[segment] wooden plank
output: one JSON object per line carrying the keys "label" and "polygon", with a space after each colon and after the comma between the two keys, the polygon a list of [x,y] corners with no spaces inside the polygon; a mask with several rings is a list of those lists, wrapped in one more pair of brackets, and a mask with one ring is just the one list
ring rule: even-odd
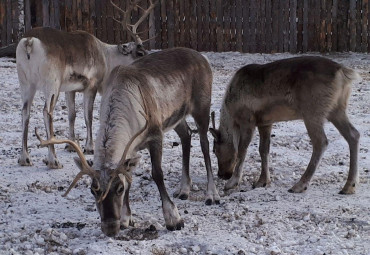
{"label": "wooden plank", "polygon": [[237,0],[236,3],[236,10],[235,15],[236,13],[235,19],[236,17],[236,49],[237,51],[242,52],[242,35],[243,31],[242,26],[243,17],[242,8],[242,0]]}
{"label": "wooden plank", "polygon": [[289,8],[290,18],[289,22],[290,26],[289,31],[290,29],[289,36],[289,52],[294,53],[298,52],[297,51],[297,1],[295,0],[290,0],[290,4]]}
{"label": "wooden plank", "polygon": [[102,38],[102,20],[101,16],[102,14],[101,9],[100,0],[95,0],[95,9],[96,21],[95,25],[96,29],[96,33],[97,38],[101,40]]}
{"label": "wooden plank", "polygon": [[209,1],[210,5],[210,15],[209,13],[210,19],[210,47],[209,51],[217,51],[217,37],[216,33],[217,27],[217,12],[216,1],[212,0]]}
{"label": "wooden plank", "polygon": [[[150,37],[148,37],[149,21],[149,17],[147,17],[140,25],[138,29],[139,32],[141,32],[140,34],[140,38],[145,41],[146,40]],[[145,0],[141,2],[140,6],[146,9],[149,7],[148,1],[146,0]],[[143,43],[145,48],[149,48],[149,42],[148,41]],[[142,12],[138,12],[138,20],[143,15]],[[174,0],[170,0],[172,1]]]}
{"label": "wooden plank", "polygon": [[179,0],[173,0],[173,4],[174,12],[173,10],[174,18],[174,46],[176,47],[180,45],[180,30],[179,26],[180,14],[180,5]]}
{"label": "wooden plank", "polygon": [[113,11],[113,7],[110,3],[110,1],[107,1],[106,8],[106,17],[107,41],[110,45],[111,44],[115,43],[115,33],[113,19],[114,12]]}
{"label": "wooden plank", "polygon": [[106,16],[107,18],[107,12],[106,7],[108,3],[109,0],[101,0],[101,25],[102,31],[101,40],[104,42],[108,42],[108,36],[107,29],[108,31],[107,22]]}
{"label": "wooden plank", "polygon": [[67,31],[71,31],[72,23],[73,23],[72,16],[72,0],[65,0],[65,5],[64,9],[65,17],[65,28],[63,28]]}
{"label": "wooden plank", "polygon": [[260,19],[259,26],[258,42],[259,46],[258,52],[263,53],[267,52],[266,51],[266,9],[266,2],[265,0],[261,0],[260,2],[259,11],[259,21]]}
{"label": "wooden plank", "polygon": [[12,1],[12,7],[11,11],[12,15],[11,20],[12,18],[12,29],[13,33],[12,34],[12,38],[11,38],[13,43],[17,43],[21,35],[19,27],[19,10],[18,1]]}
{"label": "wooden plank", "polygon": [[6,0],[1,0],[0,3],[0,27],[1,35],[0,40],[1,38],[1,44],[0,42],[1,47],[7,46],[6,38],[7,34],[6,27]]}
{"label": "wooden plank", "polygon": [[96,36],[96,15],[95,0],[89,0],[89,21],[90,19],[89,26],[90,26],[89,31],[91,31],[92,34]]}
{"label": "wooden plank", "polygon": [[61,20],[64,19],[64,13],[61,13],[61,7],[63,11],[64,9],[64,1],[54,0],[54,5],[55,11],[54,9],[55,14],[54,19],[54,27],[58,29],[61,29]]}
{"label": "wooden plank", "polygon": [[348,41],[349,43],[348,28],[348,16],[349,2],[345,1],[338,1],[338,36],[339,34],[338,38],[338,51],[347,51],[349,48]]}
{"label": "wooden plank", "polygon": [[155,17],[155,9],[159,8],[158,7],[158,3],[154,10],[150,13],[149,18],[149,38],[153,38],[149,41],[149,45],[148,50],[154,49],[155,47],[156,38],[154,38],[156,36],[155,23],[156,22]]}
{"label": "wooden plank", "polygon": [[362,13],[362,1],[358,0],[356,2],[356,39],[356,47],[355,51],[357,52],[361,52],[362,33]]}
{"label": "wooden plank", "polygon": [[195,18],[196,18],[197,44],[197,49],[198,51],[202,51],[203,49],[203,40],[202,35],[203,37],[202,24],[203,20],[202,19],[202,1],[200,0],[198,0],[194,2],[196,11],[195,10],[196,16],[192,17]]}
{"label": "wooden plank", "polygon": [[168,48],[168,39],[167,26],[166,17],[167,19],[166,6],[166,0],[162,0],[161,3],[161,44],[160,48],[163,49]]}
{"label": "wooden plank", "polygon": [[271,53],[275,53],[279,51],[279,10],[279,1],[277,0],[273,0],[272,3],[272,22],[273,20],[272,27],[272,49]]}
{"label": "wooden plank", "polygon": [[232,51],[236,51],[236,19],[235,21],[236,13],[236,0],[231,0],[230,3],[230,50]]}
{"label": "wooden plank", "polygon": [[[25,0],[24,3],[24,12],[25,16],[24,20],[25,24],[25,32],[29,31],[31,28],[31,11],[30,0]],[[0,19],[1,21],[1,17]]]}
{"label": "wooden plank", "polygon": [[54,0],[50,0],[49,3],[49,26],[53,28],[55,28],[55,11]]}
{"label": "wooden plank", "polygon": [[255,53],[257,50],[256,40],[256,36],[257,16],[257,1],[259,0],[251,0],[250,3],[250,24],[249,22],[250,28],[250,47],[249,52],[251,53]]}
{"label": "wooden plank", "polygon": [[207,0],[203,0],[202,7],[203,23],[202,21],[203,26],[202,31],[203,29],[203,50],[206,51],[210,51],[210,16],[209,14],[210,10],[209,1]]}
{"label": "wooden plank", "polygon": [[161,47],[161,39],[162,41],[161,34],[161,23],[162,25],[161,16],[162,1],[160,1],[157,5],[155,9],[154,8],[155,22],[155,31],[156,35],[155,42],[155,47],[156,49],[160,49]]}
{"label": "wooden plank", "polygon": [[6,13],[7,11],[6,18],[7,19],[6,24],[7,35],[6,37],[7,45],[11,44],[12,42],[12,23],[11,8],[12,8],[11,4],[11,0],[7,0],[7,4],[6,6],[7,8]]}
{"label": "wooden plank", "polygon": [[363,0],[362,3],[362,11],[363,9],[362,16],[362,33],[361,48],[361,52],[367,52],[368,36],[368,27],[370,27],[370,25],[368,25],[368,19],[369,7],[368,0]]}
{"label": "wooden plank", "polygon": [[77,27],[78,30],[83,30],[82,14],[82,0],[77,0]]}
{"label": "wooden plank", "polygon": [[43,26],[43,1],[37,1],[35,0],[34,2],[35,6],[35,10],[34,8],[35,13],[31,13],[31,17],[36,17],[36,24],[33,24],[32,27],[38,27]]}
{"label": "wooden plank", "polygon": [[242,8],[243,22],[242,26],[243,28],[243,33],[242,38],[243,44],[242,51],[245,52],[249,52],[250,47],[249,42],[250,29],[249,25],[249,21],[250,17],[249,18],[250,12],[250,0],[243,0],[242,3]]}
{"label": "wooden plank", "polygon": [[[368,24],[367,23],[367,52],[370,52],[370,24]],[[367,19],[368,23],[370,22],[370,8],[368,3],[367,10]]]}
{"label": "wooden plank", "polygon": [[44,27],[46,27],[50,26],[49,17],[50,19],[49,10],[49,1],[47,0],[43,0],[42,3],[42,17],[43,23],[42,23]]}
{"label": "wooden plank", "polygon": [[92,34],[93,34],[93,31],[90,30],[90,21],[89,4],[89,0],[82,0],[81,4],[82,6],[81,10],[82,16],[82,30],[86,31]]}
{"label": "wooden plank", "polygon": [[278,18],[279,24],[278,43],[278,52],[284,52],[284,33],[286,33],[285,29],[284,12],[284,8],[285,0],[280,0],[279,2],[279,6],[278,11],[279,9],[279,14]]}
{"label": "wooden plank", "polygon": [[216,0],[217,16],[217,27],[216,31],[217,41],[217,50],[218,52],[222,52],[224,50],[223,43],[223,11],[222,0]]}
{"label": "wooden plank", "polygon": [[350,0],[349,9],[349,50],[351,51],[355,51],[356,47],[356,0]]}
{"label": "wooden plank", "polygon": [[173,0],[167,0],[167,5],[166,3],[167,11],[167,23],[168,41],[168,48],[173,48],[175,45],[175,33],[174,28],[175,30],[174,13],[174,5]]}
{"label": "wooden plank", "polygon": [[267,53],[271,53],[273,45],[272,47],[272,0],[266,0],[265,3],[265,37],[266,45],[265,52]]}
{"label": "wooden plank", "polygon": [[304,53],[308,51],[308,42],[309,32],[308,17],[309,13],[308,6],[308,1],[310,0],[304,0],[303,5],[303,35],[302,48],[302,52]]}
{"label": "wooden plank", "polygon": [[196,4],[197,0],[191,0],[191,9],[190,7],[191,13],[191,48],[196,50],[198,46],[197,41],[197,29],[196,10]]}
{"label": "wooden plank", "polygon": [[321,52],[325,52],[327,49],[327,38],[326,33],[327,35],[326,26],[326,19],[327,15],[326,10],[326,0],[322,0],[321,2],[320,9],[320,19],[319,38],[319,51]]}
{"label": "wooden plank", "polygon": [[284,42],[283,43],[284,47],[283,52],[289,52],[289,47],[290,39],[289,32],[290,28],[289,21],[290,15],[289,10],[290,6],[289,8],[290,3],[289,0],[285,0],[283,6],[284,10],[283,8],[283,38]]}
{"label": "wooden plank", "polygon": [[331,52],[332,50],[332,10],[332,1],[330,0],[326,0],[326,8],[325,6],[326,12],[326,30],[327,34],[326,35],[327,39],[327,43],[326,48],[327,52]]}
{"label": "wooden plank", "polygon": [[303,45],[302,47],[303,39],[303,1],[297,1],[297,20],[298,18],[297,27],[297,52],[302,52],[303,50]]}
{"label": "wooden plank", "polygon": [[317,43],[315,31],[315,4],[316,6],[315,0],[309,0],[308,3],[308,46],[307,50],[310,51],[315,51],[316,49],[316,43]]}
{"label": "wooden plank", "polygon": [[337,51],[338,49],[338,24],[337,20],[338,10],[338,0],[333,0],[332,11],[332,51]]}

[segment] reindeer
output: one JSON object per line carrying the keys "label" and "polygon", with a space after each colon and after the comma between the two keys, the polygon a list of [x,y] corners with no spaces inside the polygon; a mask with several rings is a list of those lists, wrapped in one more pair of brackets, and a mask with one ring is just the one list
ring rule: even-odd
{"label": "reindeer", "polygon": [[[200,138],[201,148],[204,156],[208,179],[206,199],[206,204],[219,203],[220,198],[214,183],[209,152],[209,144],[207,136],[211,98],[212,80],[212,72],[207,59],[194,50],[183,48],[176,48],[150,54],[127,66],[116,67],[112,72],[109,79],[106,93],[102,96],[100,118],[100,126],[96,141],[93,168],[87,164],[82,152],[76,149],[81,157],[76,162],[81,171],[72,183],[65,196],[85,173],[93,179],[91,187],[102,222],[102,231],[109,236],[117,235],[121,225],[125,227],[130,226],[131,216],[128,198],[132,171],[139,159],[137,152],[145,148],[149,149],[152,165],[152,175],[161,196],[164,217],[167,229],[172,230],[181,229],[184,225],[176,206],[171,200],[165,188],[161,164],[163,136],[166,131],[174,129],[181,139],[183,155],[183,164],[180,188],[174,195],[182,199],[187,199],[189,195],[191,184],[189,173],[189,164],[191,141],[191,131],[185,119],[188,114],[192,115],[196,123]],[[42,146],[58,143],[73,143],[73,141],[51,139],[44,141],[38,136]]]}
{"label": "reindeer", "polygon": [[[16,52],[17,68],[23,104],[22,113],[22,150],[18,163],[23,166],[32,165],[27,146],[29,118],[32,101],[37,90],[41,90],[45,96],[44,119],[48,137],[53,137],[52,113],[60,92],[66,92],[66,99],[68,107],[69,131],[69,138],[75,140],[74,124],[76,115],[75,108],[75,91],[82,91],[84,95],[84,116],[87,129],[87,136],[85,150],[86,154],[92,154],[94,146],[92,135],[92,127],[93,105],[97,91],[104,93],[106,81],[113,68],[119,65],[128,65],[138,58],[147,54],[143,46],[143,42],[138,35],[137,28],[150,13],[153,9],[157,2],[150,2],[149,8],[145,10],[141,18],[133,25],[128,24],[131,12],[140,1],[131,1],[125,12],[111,1],[112,5],[123,13],[123,20],[119,21],[124,29],[131,35],[135,42],[117,45],[110,45],[102,42],[94,36],[84,31],[66,32],[50,28],[35,28],[27,32],[18,44]],[[49,168],[62,168],[56,156],[54,146],[50,144],[48,157],[45,161]],[[72,148],[67,145],[68,150]]]}
{"label": "reindeer", "polygon": [[258,127],[260,138],[259,151],[262,161],[262,170],[259,179],[253,187],[263,187],[270,183],[269,162],[269,149],[272,124],[276,122],[303,119],[313,146],[313,151],[311,159],[306,170],[299,181],[288,192],[300,193],[306,190],[313,175],[327,146],[328,142],[323,128],[325,120],[332,122],[349,144],[350,154],[350,164],[348,178],[346,184],[339,194],[350,194],[355,193],[355,188],[358,181],[357,159],[358,153],[359,133],[349,121],[346,111],[351,89],[351,83],[360,77],[356,72],[330,60],[320,57],[300,57],[296,58],[286,59],[262,65],[252,64],[243,67],[237,71],[226,90],[221,110],[220,123],[219,129],[216,129],[214,111],[212,115],[212,127],[210,131],[214,138],[214,151],[218,160],[218,176],[223,179],[228,179],[224,189],[234,189],[241,181],[243,164],[248,146],[252,138],[255,128]]}

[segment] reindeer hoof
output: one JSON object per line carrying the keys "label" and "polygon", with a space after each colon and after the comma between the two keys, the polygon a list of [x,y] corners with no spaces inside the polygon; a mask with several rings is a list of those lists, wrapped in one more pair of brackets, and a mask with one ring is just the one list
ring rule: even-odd
{"label": "reindeer hoof", "polygon": [[94,154],[94,150],[92,149],[84,149],[84,154],[89,155],[93,155]]}
{"label": "reindeer hoof", "polygon": [[308,188],[308,184],[302,184],[299,183],[295,184],[292,188],[287,191],[290,193],[301,193],[305,192]]}
{"label": "reindeer hoof", "polygon": [[351,183],[353,184],[346,184],[343,189],[338,193],[340,194],[347,195],[351,194],[355,194],[356,188],[356,183]]}
{"label": "reindeer hoof", "polygon": [[18,160],[18,164],[22,166],[32,166],[33,164],[30,159],[31,158],[27,157],[25,158],[19,158]]}
{"label": "reindeer hoof", "polygon": [[166,225],[166,228],[170,231],[181,230],[184,226],[184,221],[181,219],[176,225],[170,226]]}
{"label": "reindeer hoof", "polygon": [[43,161],[47,166],[50,169],[59,169],[63,168],[63,166],[56,158],[55,160],[50,162],[46,159],[43,159]]}
{"label": "reindeer hoof", "polygon": [[75,152],[74,148],[68,144],[65,146],[65,150],[69,152]]}
{"label": "reindeer hoof", "polygon": [[188,194],[182,194],[177,197],[182,200],[187,200],[188,198]]}
{"label": "reindeer hoof", "polygon": [[252,187],[253,189],[258,188],[264,187],[268,186],[271,182],[271,180],[260,180],[260,178],[257,182],[253,183]]}

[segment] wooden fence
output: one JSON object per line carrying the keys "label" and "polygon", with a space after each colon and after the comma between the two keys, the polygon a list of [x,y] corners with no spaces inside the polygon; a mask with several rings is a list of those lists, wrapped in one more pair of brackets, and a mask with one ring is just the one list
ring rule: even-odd
{"label": "wooden fence", "polygon": [[[267,52],[295,52],[318,51],[324,52],[341,51],[370,52],[369,0],[161,0],[154,11],[141,27],[140,30],[148,30],[142,35],[143,39],[158,36],[145,47],[161,49],[177,46],[189,47],[201,51],[216,51]],[[24,30],[37,26],[49,26],[69,31],[78,29],[87,31],[95,35],[104,42],[113,43],[132,41],[121,29],[119,24],[112,19],[119,18],[119,14],[111,5],[109,0],[23,0],[24,19],[20,14],[18,0],[0,0],[0,46],[5,46],[18,41],[23,28],[19,29],[20,24],[24,24]],[[114,2],[124,8],[126,0],[114,0]],[[132,13],[132,21],[138,20],[139,10]],[[143,7],[148,6],[147,0],[143,0]]]}

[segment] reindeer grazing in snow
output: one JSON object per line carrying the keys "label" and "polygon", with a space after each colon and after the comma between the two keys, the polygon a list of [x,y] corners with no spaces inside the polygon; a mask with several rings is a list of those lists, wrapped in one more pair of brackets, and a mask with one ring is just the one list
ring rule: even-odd
{"label": "reindeer grazing in snow", "polygon": [[[19,160],[20,166],[32,165],[27,148],[28,129],[30,110],[34,96],[37,90],[41,90],[45,96],[44,119],[48,137],[53,137],[52,113],[60,92],[65,91],[69,114],[69,138],[75,140],[74,126],[76,114],[75,109],[75,91],[84,91],[84,114],[87,131],[87,136],[85,148],[86,153],[92,154],[94,145],[92,137],[92,127],[93,105],[97,91],[103,94],[107,79],[113,68],[119,65],[128,65],[138,58],[147,54],[142,45],[143,42],[138,35],[137,28],[149,14],[157,3],[152,3],[135,25],[127,24],[131,12],[140,1],[131,1],[125,12],[111,1],[112,5],[123,13],[122,28],[128,31],[135,41],[120,45],[110,45],[102,42],[94,36],[86,32],[76,31],[70,33],[49,28],[36,28],[27,32],[17,46],[16,54],[17,68],[23,104],[22,113],[22,125],[23,129],[22,150]],[[53,145],[50,145],[47,161],[48,168],[61,168],[62,166],[57,159]]]}
{"label": "reindeer grazing in snow", "polygon": [[252,138],[256,126],[258,127],[260,138],[259,150],[262,161],[262,170],[259,179],[253,187],[261,187],[270,183],[270,177],[268,164],[270,139],[272,124],[276,122],[303,119],[313,146],[313,153],[307,169],[299,181],[288,191],[298,193],[306,190],[324,152],[328,143],[323,127],[326,119],[332,122],[349,144],[350,152],[350,167],[347,181],[340,194],[353,194],[358,180],[357,159],[360,134],[349,121],[346,111],[351,88],[351,82],[360,77],[356,72],[330,60],[320,57],[300,57],[282,60],[262,65],[253,64],[245,66],[238,70],[232,79],[227,89],[221,110],[219,130],[215,129],[214,112],[212,118],[213,127],[210,131],[214,137],[214,151],[218,159],[218,176],[224,179],[229,179],[224,188],[229,189],[236,187],[240,182],[242,174],[242,168],[248,146]]}
{"label": "reindeer grazing in snow", "polygon": [[[187,199],[190,191],[191,181],[189,174],[189,164],[191,141],[191,131],[186,122],[185,117],[191,114],[195,120],[200,137],[201,148],[204,156],[208,179],[206,199],[206,204],[219,203],[220,199],[213,178],[209,153],[209,144],[207,136],[211,98],[212,80],[212,72],[208,62],[203,56],[196,51],[184,48],[175,48],[151,54],[144,57],[127,66],[121,66],[114,69],[111,74],[107,85],[107,89],[101,100],[100,126],[96,141],[93,168],[87,164],[82,152],[78,149],[80,158],[76,163],[81,170],[66,193],[68,193],[83,174],[88,174],[93,179],[91,187],[102,221],[102,231],[109,236],[113,236],[117,234],[120,228],[120,224],[127,227],[130,223],[131,215],[128,198],[132,169],[138,162],[137,151],[145,148],[149,149],[152,165],[152,175],[160,193],[166,226],[170,230],[181,229],[184,224],[178,212],[176,205],[171,201],[164,184],[161,164],[162,152],[162,144],[164,132],[174,129],[181,139],[183,154],[183,165],[181,182],[179,191],[174,194],[181,199]],[[45,142],[39,138],[43,146],[58,143],[74,143],[67,140],[60,141],[53,139]]]}

